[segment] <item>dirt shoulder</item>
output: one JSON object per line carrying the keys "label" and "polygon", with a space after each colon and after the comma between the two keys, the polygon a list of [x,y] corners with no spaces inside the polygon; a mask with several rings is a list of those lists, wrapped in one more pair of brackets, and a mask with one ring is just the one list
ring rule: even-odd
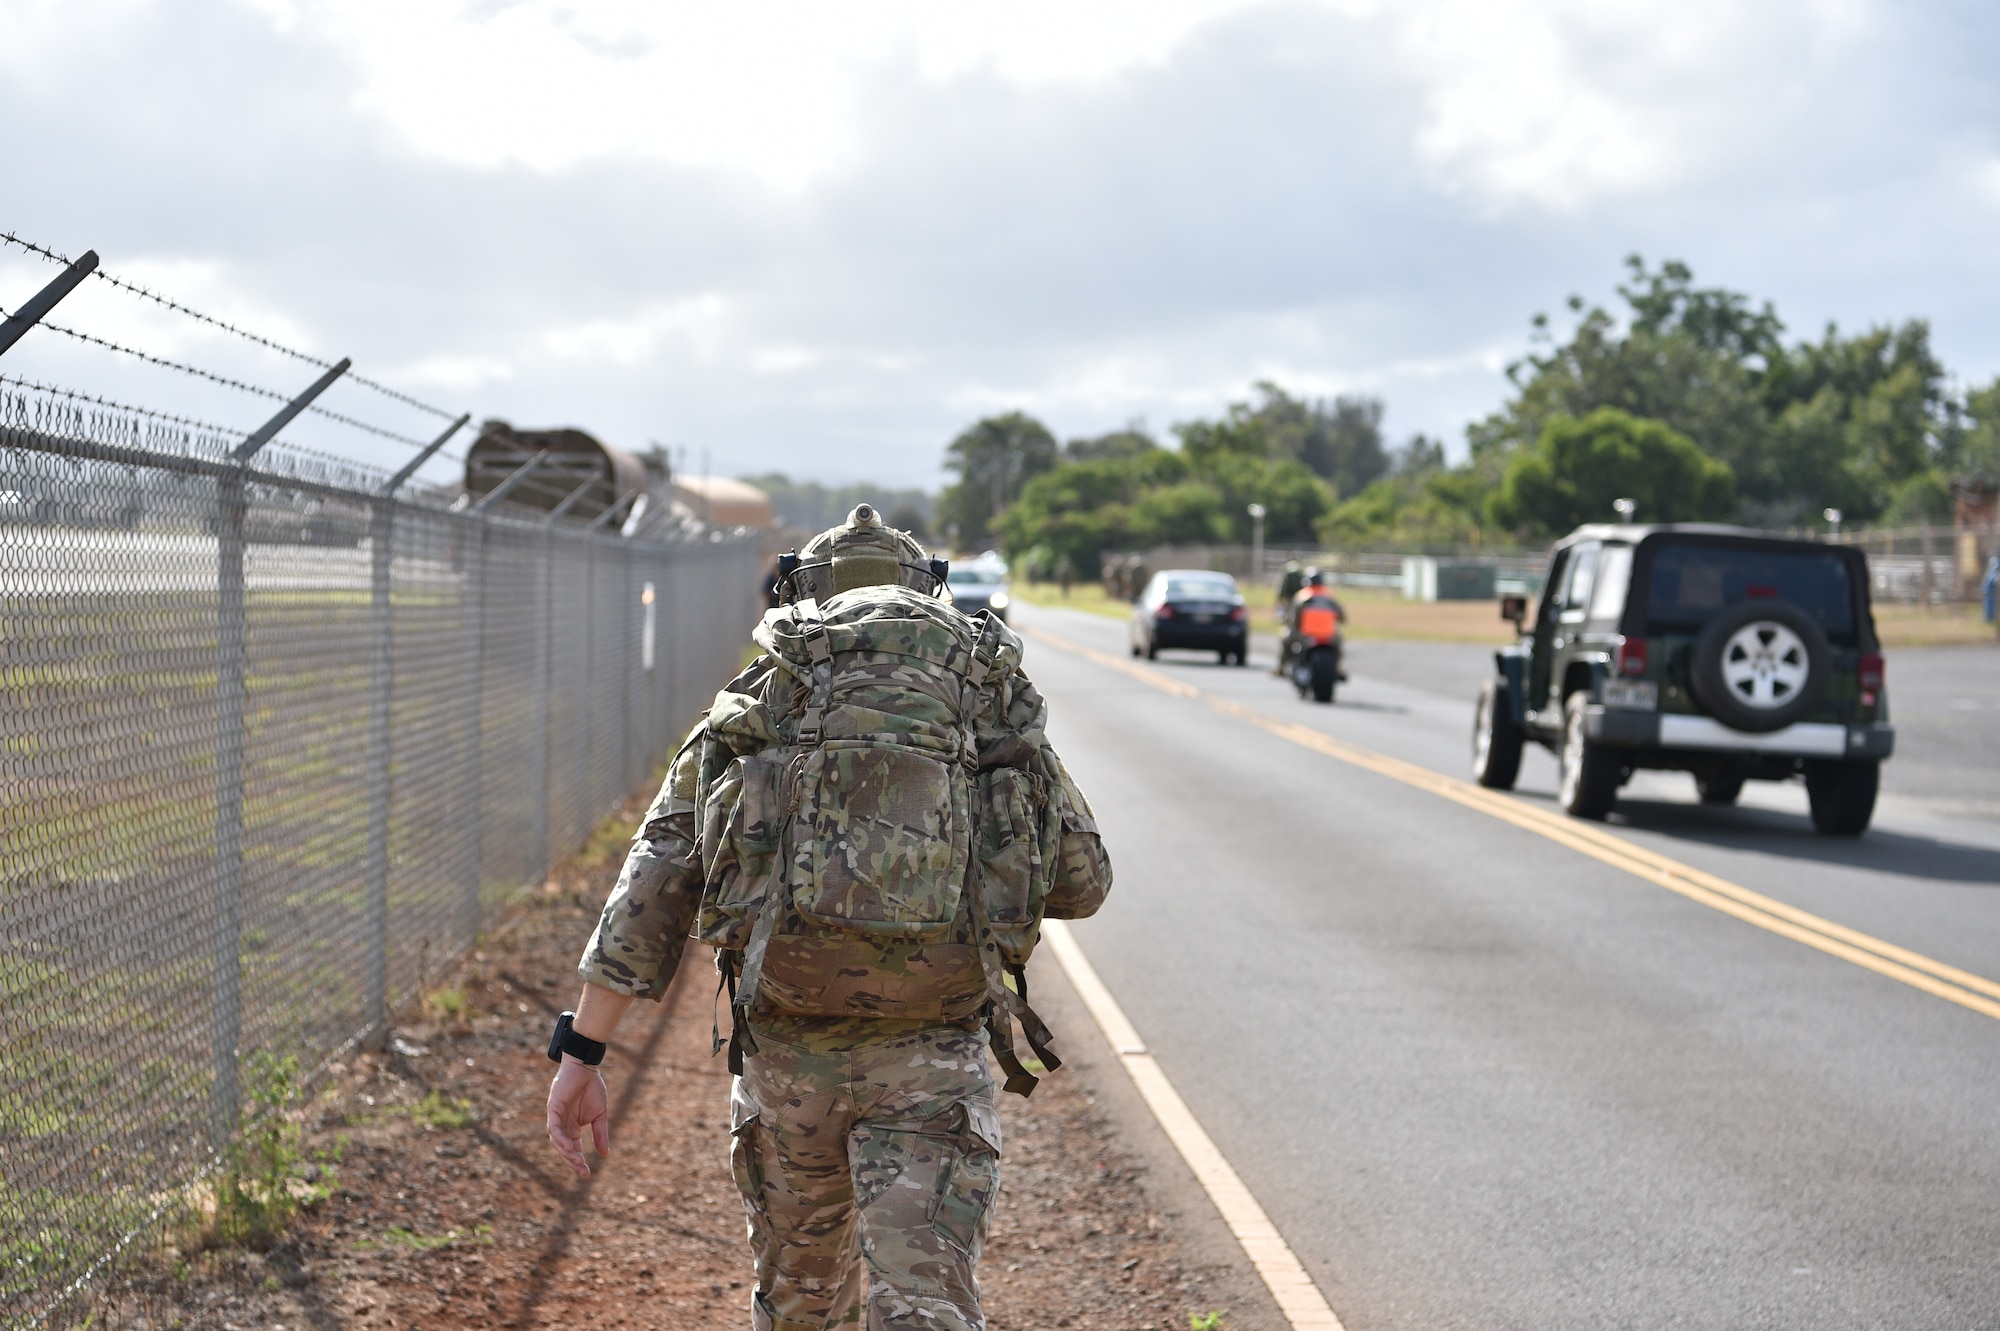
{"label": "dirt shoulder", "polygon": [[[423,1018],[400,1025],[388,1049],[337,1068],[308,1107],[309,1148],[332,1156],[333,1192],[296,1220],[285,1243],[270,1251],[163,1252],[105,1289],[96,1324],[124,1328],[659,1328],[730,1331],[747,1325],[750,1276],[742,1213],[726,1164],[729,1073],[710,1052],[711,979],[700,948],[664,1004],[639,1004],[606,1059],[613,1101],[613,1156],[586,1181],[571,1177],[545,1142],[542,1105],[550,1070],[543,1051],[554,1015],[575,998],[574,962],[623,848],[612,832],[528,900],[431,999]],[[982,1269],[990,1325],[1000,1331],[1055,1327],[1179,1331],[1194,1313],[1224,1312],[1227,1331],[1277,1331],[1283,1323],[1222,1223],[1150,1117],[1051,959],[1037,958],[1036,1001],[1055,1026],[1071,1066],[1045,1080],[1031,1102],[1005,1095],[1003,1198]]]}

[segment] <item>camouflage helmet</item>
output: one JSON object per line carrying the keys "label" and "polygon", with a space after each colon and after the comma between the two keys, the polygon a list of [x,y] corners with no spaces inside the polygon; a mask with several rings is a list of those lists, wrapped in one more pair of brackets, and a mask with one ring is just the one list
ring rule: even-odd
{"label": "camouflage helmet", "polygon": [[905,532],[888,526],[875,506],[862,502],[851,511],[845,524],[828,529],[811,539],[802,550],[779,559],[780,593],[785,602],[809,598],[823,601],[841,592],[864,586],[896,584],[934,595],[944,584],[947,561],[929,557],[921,546]]}

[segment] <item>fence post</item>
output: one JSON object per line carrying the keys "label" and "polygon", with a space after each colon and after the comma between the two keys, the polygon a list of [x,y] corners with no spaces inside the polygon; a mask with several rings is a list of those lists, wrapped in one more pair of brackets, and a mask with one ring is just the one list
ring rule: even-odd
{"label": "fence post", "polygon": [[391,801],[393,653],[391,599],[396,493],[469,419],[469,413],[460,416],[386,482],[371,509],[371,557],[370,739],[367,775],[369,810],[365,856],[366,872],[363,1048],[379,1049],[388,1029],[387,994],[389,831]]}
{"label": "fence post", "polygon": [[479,910],[483,835],[483,698],[486,616],[485,612],[487,523],[476,508],[470,521],[466,600],[470,623],[466,730],[466,766],[464,778],[470,807],[467,822],[469,836],[461,893],[461,913],[476,922]]}
{"label": "fence post", "polygon": [[584,630],[585,663],[584,714],[583,720],[584,738],[583,776],[586,810],[586,834],[596,828],[599,813],[604,811],[592,787],[596,779],[595,757],[596,753],[594,728],[599,684],[596,674],[596,643],[598,627],[596,620],[596,559],[595,536],[585,535],[583,547],[586,578]]}
{"label": "fence post", "polygon": [[212,940],[213,989],[211,1019],[213,1082],[211,1092],[211,1147],[219,1157],[233,1135],[240,1105],[238,1054],[241,1037],[241,945],[244,887],[245,694],[246,613],[245,540],[248,465],[276,434],[350,367],[351,361],[342,359],[231,452],[231,469],[218,480],[218,676],[216,874],[217,895]]}
{"label": "fence post", "polygon": [[1923,608],[1928,611],[1932,605],[1934,594],[1934,541],[1933,528],[1927,521],[1923,526],[1921,543],[1923,564],[1920,595]]}
{"label": "fence post", "polygon": [[395,500],[386,493],[375,502],[371,522],[370,742],[367,775],[369,802],[366,850],[364,1025],[363,1046],[370,1049],[379,1048],[387,1028],[387,898],[391,755],[392,626],[390,601]]}
{"label": "fence post", "polygon": [[5,353],[92,272],[97,268],[100,259],[92,249],[71,264],[40,291],[0,324],[0,355]]}
{"label": "fence post", "polygon": [[540,450],[470,506],[472,550],[468,556],[468,595],[473,618],[467,724],[468,740],[467,773],[471,802],[470,835],[461,901],[462,925],[470,938],[476,933],[480,904],[483,828],[483,694],[486,618],[486,583],[487,511],[523,482],[548,457],[548,449]]}
{"label": "fence post", "polygon": [[236,1058],[240,1035],[240,946],[242,926],[243,868],[245,582],[244,557],[245,481],[240,467],[218,482],[218,731],[216,848],[217,875],[213,946],[211,1149],[220,1157],[233,1134],[240,1100]]}
{"label": "fence post", "polygon": [[535,805],[533,811],[534,859],[539,881],[546,879],[550,865],[549,815],[551,762],[550,743],[554,599],[554,546],[552,530],[544,526],[541,545],[541,592],[539,614],[540,641],[535,664],[535,716],[536,738],[533,748]]}
{"label": "fence post", "polygon": [[619,548],[617,563],[619,574],[614,602],[614,616],[619,647],[621,682],[620,701],[615,718],[620,747],[621,788],[628,790],[640,782],[632,735],[634,725],[639,723],[634,674],[634,620],[630,612],[633,584],[633,562],[628,551]]}

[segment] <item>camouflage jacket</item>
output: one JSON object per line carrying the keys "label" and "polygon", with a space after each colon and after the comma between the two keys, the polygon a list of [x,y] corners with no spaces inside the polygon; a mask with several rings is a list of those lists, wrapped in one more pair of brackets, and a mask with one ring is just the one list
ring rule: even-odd
{"label": "camouflage jacket", "polygon": [[[645,816],[578,968],[583,979],[612,991],[657,1000],[670,988],[704,897],[703,811],[700,797],[715,774],[704,770],[744,747],[745,718],[796,715],[804,705],[805,685],[768,652],[726,685],[677,751],[662,787]],[[1045,737],[1046,703],[1025,675],[1014,669],[997,704],[1002,715],[979,727],[980,763],[1019,762],[1028,748],[1054,777],[1050,798],[1063,823],[1062,851],[1043,913],[1054,918],[1083,918],[1096,912],[1109,891],[1111,874],[1091,810]],[[784,632],[790,612],[782,608],[769,613],[758,634],[768,644],[773,626]],[[1019,640],[1004,627],[995,627],[1006,649],[1018,660]],[[729,731],[727,746],[714,742],[718,731]],[[775,731],[765,741],[777,744]]]}

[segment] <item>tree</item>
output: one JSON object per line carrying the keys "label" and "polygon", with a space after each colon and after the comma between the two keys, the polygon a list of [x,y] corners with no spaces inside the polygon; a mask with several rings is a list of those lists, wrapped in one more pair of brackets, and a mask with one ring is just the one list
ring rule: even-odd
{"label": "tree", "polygon": [[1141,494],[1131,510],[1130,533],[1135,543],[1141,546],[1199,544],[1225,540],[1230,536],[1223,497],[1213,486],[1201,481],[1189,480],[1177,484],[1151,488]]}
{"label": "tree", "polygon": [[810,481],[796,481],[784,473],[773,472],[741,478],[763,490],[772,500],[777,515],[784,524],[816,532],[842,522],[855,505],[864,501],[892,514],[891,523],[902,528],[907,517],[915,514],[918,528],[927,526],[932,503],[930,496],[918,488],[894,489],[867,482],[828,485]]}
{"label": "tree", "polygon": [[1467,431],[1475,454],[1531,447],[1556,416],[1583,417],[1602,407],[1614,407],[1635,416],[1662,421],[1750,478],[1760,475],[1757,459],[1767,420],[1757,388],[1762,356],[1775,350],[1780,325],[1770,308],[1751,315],[1744,297],[1728,291],[1694,288],[1686,266],[1672,260],[1652,274],[1636,254],[1627,260],[1633,284],[1618,288],[1633,316],[1625,327],[1609,312],[1572,295],[1567,306],[1581,317],[1568,343],[1553,345],[1547,315],[1537,314],[1532,322],[1538,344],[1548,347],[1508,367],[1508,377],[1520,391],[1501,410]]}
{"label": "tree", "polygon": [[1754,514],[1775,525],[1817,516],[1826,506],[1839,508],[1852,519],[1875,518],[1895,501],[1900,488],[1944,462],[1959,410],[1946,396],[1944,367],[1930,349],[1927,323],[1913,319],[1898,327],[1880,326],[1846,339],[1830,324],[1819,343],[1802,344],[1774,359],[1761,390],[1771,421],[1761,464],[1774,483],[1752,494],[1762,511]]}
{"label": "tree", "polygon": [[1636,254],[1626,261],[1631,280],[1616,289],[1627,307],[1624,321],[1573,296],[1567,304],[1580,318],[1568,342],[1554,344],[1545,315],[1534,318],[1538,349],[1508,369],[1517,396],[1468,432],[1475,460],[1531,447],[1556,417],[1581,418],[1604,406],[1665,423],[1732,468],[1741,520],[1772,527],[1816,522],[1823,508],[1839,507],[1851,518],[1870,518],[1935,491],[1935,484],[1915,479],[1944,464],[1953,447],[1957,407],[1946,392],[1944,370],[1929,348],[1927,325],[1918,319],[1845,338],[1830,325],[1819,342],[1785,347],[1782,324],[1769,302],[1756,309],[1741,293],[1695,286],[1688,265],[1671,260],[1652,272]]}
{"label": "tree", "polygon": [[900,505],[889,513],[886,519],[889,526],[905,531],[916,540],[927,543],[930,539],[928,521],[923,512],[913,505],[906,503]]}
{"label": "tree", "polygon": [[1018,411],[980,420],[960,434],[947,448],[946,467],[958,479],[941,494],[937,511],[942,525],[955,526],[961,548],[996,541],[1000,530],[996,519],[1030,479],[1053,468],[1057,462],[1056,438],[1040,422]]}
{"label": "tree", "polygon": [[1159,449],[1159,445],[1143,428],[1140,423],[1136,422],[1123,429],[1092,438],[1073,439],[1064,446],[1063,455],[1065,461],[1077,462],[1134,456]]}
{"label": "tree", "polygon": [[1232,403],[1221,420],[1184,422],[1174,428],[1185,450],[1199,465],[1229,454],[1296,462],[1328,482],[1342,495],[1357,492],[1389,470],[1380,427],[1384,406],[1379,398],[1351,396],[1312,401],[1294,398],[1273,382],[1263,381],[1255,385],[1256,401]]}
{"label": "tree", "polygon": [[1704,453],[1692,440],[1661,422],[1639,418],[1615,408],[1601,408],[1581,418],[1559,417],[1552,419],[1535,445],[1511,456],[1499,491],[1488,501],[1489,514],[1496,525],[1542,536],[1558,535],[1583,522],[1613,520],[1612,500],[1623,497],[1635,499],[1641,519],[1658,522],[1723,519],[1730,515],[1734,504],[1734,478],[1728,465]]}
{"label": "tree", "polygon": [[1065,464],[1030,480],[1002,518],[1006,550],[1018,554],[1041,549],[1050,566],[1066,555],[1080,576],[1096,577],[1104,550],[1154,543],[1161,523],[1175,516],[1165,507],[1156,506],[1147,518],[1150,528],[1143,538],[1135,536],[1135,507],[1149,491],[1177,486],[1190,479],[1189,463],[1178,451],[1157,449],[1129,456]]}
{"label": "tree", "polygon": [[1259,502],[1266,508],[1265,535],[1273,543],[1302,543],[1312,540],[1315,524],[1332,507],[1337,497],[1332,487],[1295,459],[1269,459],[1225,452],[1197,469],[1199,477],[1219,493],[1222,501],[1223,534],[1218,539],[1246,544],[1252,539],[1248,505]]}
{"label": "tree", "polygon": [[1390,474],[1397,476],[1413,476],[1443,470],[1446,465],[1445,449],[1441,441],[1433,440],[1421,433],[1411,435],[1409,440],[1390,457]]}
{"label": "tree", "polygon": [[1483,503],[1493,487],[1472,463],[1458,469],[1432,468],[1403,470],[1382,479],[1330,510],[1315,526],[1319,542],[1329,547],[1386,542],[1413,545],[1479,544],[1488,539]]}
{"label": "tree", "polygon": [[1946,461],[1948,468],[1956,473],[1992,481],[2000,481],[2000,376],[1986,387],[1969,392],[1964,403],[1969,427],[1955,433]]}

